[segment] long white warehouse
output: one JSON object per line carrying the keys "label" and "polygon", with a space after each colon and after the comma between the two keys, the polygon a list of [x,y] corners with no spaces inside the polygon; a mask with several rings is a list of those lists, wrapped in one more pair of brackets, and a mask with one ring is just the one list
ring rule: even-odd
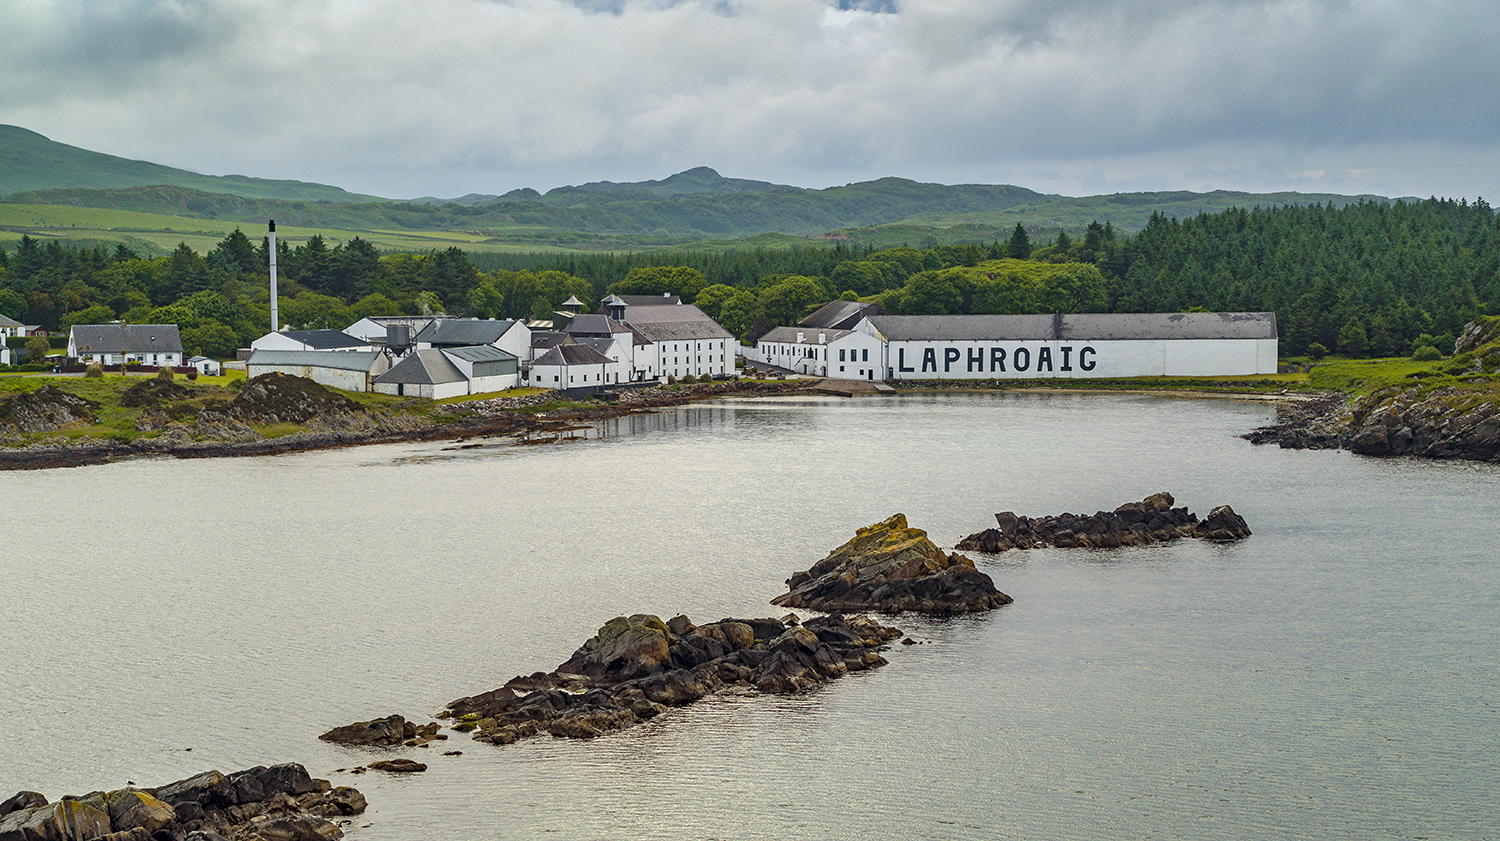
{"label": "long white warehouse", "polygon": [[[1236,313],[1152,313],[1138,314],[866,316],[853,328],[879,341],[882,373],[891,380],[968,379],[1103,378],[1151,376],[1221,376],[1277,373],[1278,335],[1274,312],[1240,312]],[[838,348],[829,348],[828,376],[836,376]],[[866,377],[879,380],[881,374],[872,372]]]}

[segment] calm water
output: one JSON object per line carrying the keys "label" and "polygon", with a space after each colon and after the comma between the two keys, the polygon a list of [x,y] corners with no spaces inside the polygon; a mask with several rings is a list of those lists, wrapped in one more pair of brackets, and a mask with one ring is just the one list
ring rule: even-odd
{"label": "calm water", "polygon": [[[727,402],[609,423],[588,440],[539,447],[398,445],[248,460],[153,460],[0,477],[0,798],[26,787],[57,795],[290,760],[365,790],[372,806],[350,835],[358,841],[443,838],[1370,839],[1500,838],[1500,594],[1500,470],[1490,466],[1369,460],[1339,453],[1254,448],[1234,436],[1270,418],[1268,407],[1228,401],[1099,395],[955,395]],[[1256,536],[1235,546],[1180,545],[1113,552],[1046,550],[977,559],[1016,603],[982,618],[895,621],[925,645],[893,648],[889,665],[794,697],[720,697],[589,743],[546,739],[498,749],[457,735],[438,750],[411,750],[433,768],[410,779],[330,773],[376,757],[317,742],[327,727],[384,714],[432,715],[448,701],[561,662],[606,619],[625,612],[686,613],[695,620],[781,613],[766,600],[857,528],[900,510],[943,546],[990,524],[999,509],[1034,515],[1111,507],[1165,489],[1200,515],[1226,501],[1247,518]]]}

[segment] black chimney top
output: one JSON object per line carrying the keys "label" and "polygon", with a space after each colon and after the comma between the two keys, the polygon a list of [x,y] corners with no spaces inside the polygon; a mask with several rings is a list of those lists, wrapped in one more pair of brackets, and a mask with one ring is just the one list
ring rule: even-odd
{"label": "black chimney top", "polygon": [[276,229],[274,220],[268,220],[269,232],[275,232]]}

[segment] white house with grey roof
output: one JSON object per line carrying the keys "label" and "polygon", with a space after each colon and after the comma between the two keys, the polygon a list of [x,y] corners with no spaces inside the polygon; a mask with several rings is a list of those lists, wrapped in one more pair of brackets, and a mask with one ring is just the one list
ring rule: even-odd
{"label": "white house with grey roof", "polygon": [[531,330],[526,324],[515,320],[436,318],[415,335],[416,348],[420,350],[488,345],[501,349],[523,361],[529,360],[531,351]]}
{"label": "white house with grey roof", "polygon": [[419,349],[409,354],[374,381],[373,390],[379,393],[436,399],[500,391],[520,385],[519,361],[515,355],[490,345],[478,345],[469,347]]}
{"label": "white house with grey roof", "polygon": [[706,376],[720,377],[733,375],[737,342],[731,334],[696,306],[678,303],[674,304],[631,305],[625,297],[613,296],[602,303],[605,315],[631,329],[635,343],[631,363],[631,379],[639,381],[692,375],[696,378]]}
{"label": "white house with grey roof", "polygon": [[180,367],[183,363],[183,353],[178,326],[174,324],[144,324],[131,324],[75,325],[70,329],[66,356],[88,363],[97,362],[104,365],[117,365],[133,363],[162,367]]}
{"label": "white house with grey roof", "polygon": [[588,345],[574,343],[555,346],[534,361],[530,367],[528,384],[533,387],[557,389],[563,391],[594,389],[620,382],[620,371],[613,360]]}
{"label": "white house with grey roof", "polygon": [[1275,374],[1278,357],[1278,335],[1274,312],[1233,312],[1229,313],[1189,313],[919,316],[881,315],[864,317],[854,329],[879,342],[885,380],[969,379],[1102,378],[1157,376],[1218,376]]}
{"label": "white house with grey roof", "polygon": [[266,334],[252,341],[251,346],[252,351],[268,350],[335,352],[368,351],[373,348],[368,342],[342,331],[329,329],[316,330],[284,330]]}
{"label": "white house with grey roof", "polygon": [[18,338],[26,335],[25,330],[25,326],[20,322],[8,317],[0,313],[0,346],[4,345],[3,340],[7,338]]}
{"label": "white house with grey roof", "polygon": [[837,329],[821,329],[799,326],[774,328],[763,335],[756,343],[757,360],[803,374],[841,379],[884,380],[882,344],[875,335],[857,330]]}

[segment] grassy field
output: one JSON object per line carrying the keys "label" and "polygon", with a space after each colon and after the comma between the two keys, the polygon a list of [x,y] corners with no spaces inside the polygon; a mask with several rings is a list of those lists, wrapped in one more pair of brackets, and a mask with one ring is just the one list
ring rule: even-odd
{"label": "grassy field", "polygon": [[[261,225],[121,210],[0,202],[0,241],[11,246],[24,235],[87,242],[122,243],[141,252],[154,255],[168,253],[184,242],[203,255],[237,227],[257,242],[265,233]],[[385,250],[422,252],[456,246],[466,250],[506,252],[597,250],[547,242],[547,238],[523,237],[508,240],[494,232],[351,230],[278,225],[278,238],[295,246],[320,233],[331,247],[358,236]]]}

